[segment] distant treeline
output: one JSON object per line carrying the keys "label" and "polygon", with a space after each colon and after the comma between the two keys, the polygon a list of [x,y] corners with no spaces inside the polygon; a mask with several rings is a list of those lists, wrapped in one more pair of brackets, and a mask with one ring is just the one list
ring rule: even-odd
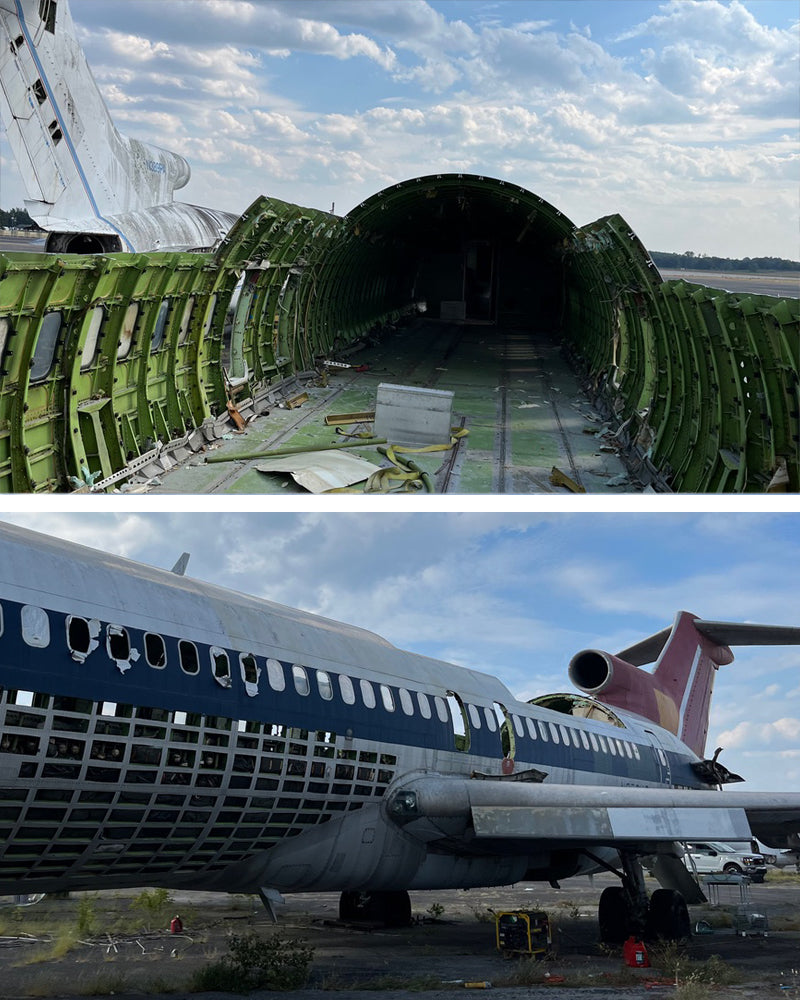
{"label": "distant treeline", "polygon": [[650,256],[658,268],[677,269],[684,268],[692,270],[727,271],[800,271],[800,262],[774,257],[763,257],[735,259],[704,255],[697,255],[690,251],[678,253],[651,251]]}
{"label": "distant treeline", "polygon": [[21,229],[34,227],[33,221],[24,208],[13,208],[8,210],[0,209],[0,228],[11,229]]}

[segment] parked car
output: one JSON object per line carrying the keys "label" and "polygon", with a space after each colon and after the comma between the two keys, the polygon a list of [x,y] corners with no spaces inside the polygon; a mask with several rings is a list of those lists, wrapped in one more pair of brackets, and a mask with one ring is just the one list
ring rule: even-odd
{"label": "parked car", "polygon": [[753,882],[763,882],[767,871],[764,855],[748,850],[741,850],[738,846],[721,842],[685,843],[685,861],[688,868],[693,869],[700,875],[721,873],[726,874],[747,874]]}

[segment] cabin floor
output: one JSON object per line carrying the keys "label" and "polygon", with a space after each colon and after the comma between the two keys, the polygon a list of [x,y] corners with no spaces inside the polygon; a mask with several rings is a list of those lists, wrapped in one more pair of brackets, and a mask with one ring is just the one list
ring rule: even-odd
{"label": "cabin floor", "polygon": [[[229,433],[140,489],[157,494],[278,494],[307,492],[286,473],[256,471],[257,459],[237,457],[292,447],[325,449],[348,440],[325,422],[325,416],[374,411],[380,383],[453,391],[452,426],[468,431],[450,449],[407,455],[428,477],[433,492],[463,494],[542,494],[642,492],[644,487],[629,478],[607,425],[584,395],[578,379],[562,355],[560,344],[545,333],[485,324],[454,323],[418,317],[345,358],[352,367],[327,369],[327,377],[305,380],[294,388],[295,395],[307,392],[308,400],[291,408],[283,401],[252,419],[242,431],[231,425]],[[392,465],[374,445],[348,448],[346,452],[384,468]],[[369,434],[372,423],[342,425],[345,435]],[[554,468],[564,474],[572,483],[553,482]],[[205,458],[213,458],[221,464],[207,464]],[[350,490],[363,493],[363,484]]]}

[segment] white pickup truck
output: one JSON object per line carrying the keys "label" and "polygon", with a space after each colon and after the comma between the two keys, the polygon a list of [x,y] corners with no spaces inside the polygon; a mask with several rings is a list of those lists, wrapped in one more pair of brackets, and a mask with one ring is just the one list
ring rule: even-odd
{"label": "white pickup truck", "polygon": [[753,882],[763,882],[766,874],[766,862],[762,854],[747,850],[741,850],[735,845],[719,842],[694,842],[685,844],[686,853],[684,859],[688,868],[693,869],[700,875],[721,873],[726,874],[747,874]]}

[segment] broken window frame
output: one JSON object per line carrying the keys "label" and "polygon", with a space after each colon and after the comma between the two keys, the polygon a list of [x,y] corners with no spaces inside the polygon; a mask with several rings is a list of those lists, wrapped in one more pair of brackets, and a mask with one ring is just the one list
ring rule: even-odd
{"label": "broken window frame", "polygon": [[[215,681],[223,687],[228,688],[232,685],[230,658],[227,651],[221,647],[216,646],[212,646],[209,651],[209,655],[212,673]],[[225,668],[221,673],[218,669],[223,662]]]}
{"label": "broken window frame", "polygon": [[[129,633],[125,627],[117,624],[109,623],[106,627],[106,647],[109,658],[117,662],[129,662],[132,650]],[[115,655],[114,648],[118,640],[123,640],[126,647],[126,655]],[[123,648],[119,648],[117,652],[123,652]]]}
{"label": "broken window frame", "polygon": [[[88,620],[80,616],[67,615],[65,621],[67,645],[73,659],[82,664],[93,651],[99,647],[100,623],[97,619]],[[85,648],[80,648],[75,641],[76,637],[73,632],[73,626],[80,622],[86,627],[86,637]]]}
{"label": "broken window frame", "polygon": [[454,748],[460,752],[468,752],[471,744],[471,733],[468,715],[463,700],[455,691],[449,690],[446,695],[446,699],[454,741]]}

